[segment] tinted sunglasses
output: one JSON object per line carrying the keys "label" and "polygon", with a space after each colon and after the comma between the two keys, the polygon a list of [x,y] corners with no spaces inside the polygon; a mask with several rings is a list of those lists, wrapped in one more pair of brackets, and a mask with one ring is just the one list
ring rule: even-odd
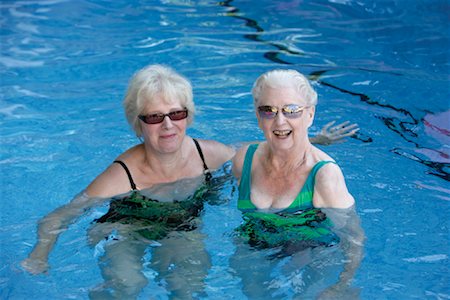
{"label": "tinted sunglasses", "polygon": [[258,107],[258,111],[261,118],[268,119],[274,119],[277,115],[280,110],[281,110],[283,115],[287,118],[297,118],[301,117],[303,110],[309,106],[302,106],[294,104],[289,104],[284,106],[280,109],[274,106],[266,106],[268,105]]}
{"label": "tinted sunglasses", "polygon": [[145,115],[139,115],[138,118],[147,124],[157,124],[163,122],[164,118],[167,116],[173,121],[178,121],[187,118],[188,114],[188,110],[186,108],[182,110],[173,111],[166,114],[160,113],[151,114]]}

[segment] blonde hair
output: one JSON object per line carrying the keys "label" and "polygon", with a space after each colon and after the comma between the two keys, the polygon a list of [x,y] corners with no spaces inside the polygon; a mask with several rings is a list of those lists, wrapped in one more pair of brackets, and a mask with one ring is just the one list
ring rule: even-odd
{"label": "blonde hair", "polygon": [[292,88],[296,90],[301,98],[305,101],[307,106],[315,106],[317,103],[317,94],[314,90],[306,77],[302,74],[295,70],[291,69],[276,69],[267,72],[258,77],[253,86],[252,91],[255,106],[256,107],[262,92],[265,87],[278,88],[286,87],[287,88]]}
{"label": "blonde hair", "polygon": [[195,108],[193,100],[193,96],[192,87],[189,81],[169,67],[162,65],[155,64],[146,66],[134,74],[130,81],[126,95],[123,102],[126,118],[138,137],[142,136],[142,129],[138,117],[148,105],[153,103],[157,95],[161,96],[165,102],[169,104],[179,102],[182,106],[187,108],[188,112],[187,125],[191,124],[195,113]]}

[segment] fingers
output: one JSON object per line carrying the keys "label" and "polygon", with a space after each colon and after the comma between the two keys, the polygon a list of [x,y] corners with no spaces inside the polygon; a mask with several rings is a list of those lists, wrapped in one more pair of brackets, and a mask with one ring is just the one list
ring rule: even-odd
{"label": "fingers", "polygon": [[323,125],[322,131],[327,131],[335,122],[336,121],[332,121],[328,123],[324,126]]}
{"label": "fingers", "polygon": [[339,134],[339,138],[351,137],[352,136],[355,134],[356,134],[356,132],[360,130],[360,128],[356,128],[348,132],[342,133]]}
{"label": "fingers", "polygon": [[336,127],[345,127],[348,123],[349,125],[350,121],[345,121],[335,126]]}
{"label": "fingers", "polygon": [[331,121],[324,126],[319,134],[316,136],[315,143],[323,144],[324,145],[328,145],[332,143],[338,143],[346,141],[344,138],[352,136],[360,129],[357,124],[353,123],[353,124],[349,121],[345,121],[339,124],[334,125],[336,121]]}
{"label": "fingers", "polygon": [[30,273],[30,274],[35,275],[43,273],[47,273],[48,269],[48,263],[44,261],[38,260],[32,260],[34,259],[27,258],[20,263],[23,269]]}
{"label": "fingers", "polygon": [[346,121],[344,122],[332,127],[329,129],[327,137],[334,142],[341,140],[347,137],[350,137],[357,133],[360,129],[357,124],[350,124],[350,121]]}
{"label": "fingers", "polygon": [[347,125],[351,122],[347,121],[345,122],[344,122],[331,128],[330,131],[333,135],[342,135],[349,136],[347,135],[351,133],[351,135],[352,135],[358,131],[359,129],[358,125],[354,123],[354,124]]}
{"label": "fingers", "polygon": [[[346,122],[343,122],[331,128],[332,133],[333,132],[341,130],[344,128],[346,128],[346,125],[350,123],[349,121],[344,121]],[[351,124],[353,125],[349,125],[352,126],[357,124]]]}
{"label": "fingers", "polygon": [[358,125],[356,124],[351,124],[351,125],[344,127],[341,128],[336,131],[343,134],[344,133],[350,132],[354,130],[358,131],[359,129]]}

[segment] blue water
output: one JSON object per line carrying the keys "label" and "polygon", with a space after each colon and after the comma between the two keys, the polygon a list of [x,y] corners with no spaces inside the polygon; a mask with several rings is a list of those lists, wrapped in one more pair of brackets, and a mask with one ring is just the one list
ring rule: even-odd
{"label": "blue water", "polygon": [[[360,288],[360,299],[450,299],[449,218],[450,195],[449,174],[450,150],[449,2],[444,0],[358,1],[354,0],[232,1],[51,1],[1,1],[0,6],[0,159],[1,177],[0,228],[0,299],[87,299],[88,290],[102,281],[94,251],[86,245],[86,232],[93,215],[84,216],[62,235],[50,258],[51,269],[48,275],[32,276],[22,271],[18,263],[27,256],[36,240],[36,223],[40,218],[73,198],[120,153],[138,142],[124,119],[121,102],[129,77],[138,69],[150,63],[168,64],[192,80],[198,114],[188,133],[195,137],[218,140],[229,145],[262,138],[262,133],[257,128],[250,92],[251,85],[261,72],[278,67],[292,67],[310,76],[320,97],[313,132],[331,120],[358,122],[361,132],[344,143],[322,148],[338,161],[345,174],[349,189],[357,201],[357,210],[367,237],[364,259],[355,277],[354,286]],[[226,204],[206,206],[204,216],[207,250],[213,259],[205,287],[210,299],[243,298],[239,278],[228,269],[228,261],[235,247],[227,234],[240,222],[234,210],[235,195],[229,186],[222,191]],[[149,284],[142,298],[156,298],[165,293]]]}

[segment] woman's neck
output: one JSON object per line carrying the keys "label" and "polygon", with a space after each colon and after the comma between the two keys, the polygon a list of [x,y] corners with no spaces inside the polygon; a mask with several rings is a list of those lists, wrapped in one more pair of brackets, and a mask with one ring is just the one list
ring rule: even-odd
{"label": "woman's neck", "polygon": [[179,175],[183,173],[182,170],[186,167],[188,160],[190,147],[188,146],[189,140],[185,137],[182,142],[180,147],[177,151],[169,153],[164,153],[156,152],[155,150],[147,148],[144,143],[144,160],[143,164],[145,167],[145,169],[150,171],[157,177],[161,179],[168,179],[175,180],[179,178]]}
{"label": "woman's neck", "polygon": [[267,148],[268,153],[267,158],[267,167],[271,170],[278,173],[290,173],[301,168],[307,161],[312,149],[312,146],[309,141],[300,148],[296,149],[282,150],[274,151],[273,149]]}

